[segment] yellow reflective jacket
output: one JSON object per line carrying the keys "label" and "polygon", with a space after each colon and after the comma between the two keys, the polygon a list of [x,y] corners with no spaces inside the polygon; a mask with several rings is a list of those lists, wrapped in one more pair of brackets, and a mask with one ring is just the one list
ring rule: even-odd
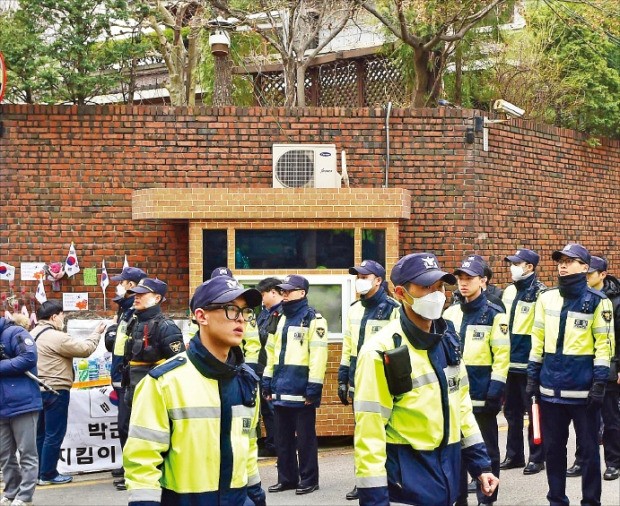
{"label": "yellow reflective jacket", "polygon": [[188,494],[200,497],[200,504],[207,505],[231,504],[243,505],[249,496],[256,504],[264,504],[264,493],[260,487],[257,461],[256,428],[258,417],[258,377],[243,362],[240,348],[233,348],[226,364],[219,361],[206,350],[196,335],[190,342],[188,350],[156,367],[140,382],[136,390],[129,429],[129,435],[123,454],[126,481],[130,492],[130,504],[137,505],[146,501],[160,501],[164,504],[178,504]]}
{"label": "yellow reflective jacket", "polygon": [[328,347],[327,321],[321,315],[308,305],[308,300],[306,298],[283,305],[283,314],[280,319],[275,333],[269,335],[266,347],[267,361],[262,380],[263,395],[272,397],[274,405],[294,407],[304,405],[307,399],[318,407],[321,400],[324,378],[327,365]]}
{"label": "yellow reflective jacket", "polygon": [[[401,318],[391,322],[364,344],[361,350],[356,370],[355,415],[355,461],[356,483],[360,497],[360,504],[387,505],[389,501],[425,505],[450,505],[456,500],[461,459],[461,451],[470,472],[475,476],[490,469],[490,462],[472,410],[467,375],[458,352],[458,338],[452,324],[441,319],[435,320],[432,334],[424,332],[408,321],[401,311]],[[398,347],[394,336],[401,336],[401,344],[407,346],[412,370],[412,390],[394,397],[389,390],[381,353]]]}
{"label": "yellow reflective jacket", "polygon": [[534,324],[532,330],[532,346],[528,367],[528,374],[539,384],[542,398],[566,403],[585,404],[591,387],[594,382],[606,383],[609,373],[610,360],[614,353],[614,335],[612,302],[603,294],[586,286],[584,276],[582,276],[583,282],[566,290],[555,288],[550,289],[541,294],[536,303]]}

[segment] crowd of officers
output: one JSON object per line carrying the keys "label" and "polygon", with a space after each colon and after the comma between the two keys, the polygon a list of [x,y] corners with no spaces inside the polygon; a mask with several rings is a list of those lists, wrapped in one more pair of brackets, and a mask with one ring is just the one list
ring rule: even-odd
{"label": "crowd of officers", "polygon": [[[467,505],[468,489],[475,487],[477,504],[493,504],[497,499],[500,470],[521,467],[526,475],[546,470],[550,505],[569,505],[565,492],[566,476],[582,475],[582,504],[600,505],[601,487],[599,436],[602,412],[605,479],[617,479],[620,472],[620,414],[618,404],[618,342],[620,331],[620,282],[608,273],[606,259],[593,256],[580,244],[569,244],[551,255],[558,267],[558,286],[547,289],[537,278],[538,253],[524,248],[506,257],[513,281],[502,293],[490,283],[491,269],[480,255],[469,255],[453,273],[443,272],[434,253],[413,253],[400,259],[389,274],[393,288],[389,293],[385,268],[369,259],[350,269],[359,299],[350,306],[343,330],[342,358],[338,372],[338,397],[344,405],[352,404],[355,418],[354,446],[355,486],[345,496],[364,505],[412,504],[425,505]],[[257,462],[258,455],[277,455],[278,482],[268,487],[270,494],[293,490],[299,495],[310,494],[320,487],[315,413],[321,402],[328,354],[328,328],[326,319],[308,303],[309,281],[301,275],[264,279],[255,288],[243,288],[225,266],[214,270],[210,279],[197,288],[190,302],[193,325],[190,342],[185,346],[180,329],[160,311],[168,286],[135,267],[126,267],[117,278],[118,321],[105,332],[106,345],[113,354],[112,382],[119,399],[119,426],[125,466],[116,472],[115,487],[130,490],[131,506],[202,504],[266,505]],[[527,462],[523,442],[524,413],[532,420],[532,403],[539,404],[543,444],[535,444],[529,423]],[[509,427],[504,461],[500,461],[497,416],[503,406]],[[578,445],[575,465],[567,470],[566,445],[572,420]],[[445,285],[457,285],[451,306],[446,304]],[[267,435],[257,439],[261,416]],[[16,497],[9,483],[4,498]],[[3,374],[8,363],[9,358],[0,362]]]}

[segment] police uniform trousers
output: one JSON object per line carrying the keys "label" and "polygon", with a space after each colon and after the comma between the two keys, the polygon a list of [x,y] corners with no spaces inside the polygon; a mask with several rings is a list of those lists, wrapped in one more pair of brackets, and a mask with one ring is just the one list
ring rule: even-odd
{"label": "police uniform trousers", "polygon": [[129,427],[129,423],[131,411],[125,402],[126,389],[122,387],[113,387],[117,395],[118,401],[117,423],[121,448],[124,447],[127,440]]}
{"label": "police uniform trousers", "polygon": [[[606,386],[603,405],[601,411],[603,426],[602,442],[604,451],[604,459],[607,467],[611,467],[620,468],[620,391],[615,384],[608,382]],[[582,466],[583,462],[581,447],[577,445],[575,457],[575,464]]]}
{"label": "police uniform trousers", "polygon": [[547,477],[549,489],[547,497],[551,506],[569,506],[569,500],[565,493],[567,462],[567,443],[569,435],[569,425],[572,420],[575,429],[576,439],[579,445],[583,459],[582,464],[582,497],[581,506],[599,506],[602,488],[598,439],[600,409],[592,409],[583,404],[569,404],[548,402],[542,399],[540,405],[542,435],[545,454]]}
{"label": "police uniform trousers", "polygon": [[312,405],[306,405],[298,407],[287,407],[275,405],[275,422],[276,426],[275,439],[277,457],[278,483],[290,486],[306,487],[318,485],[319,481],[318,460],[318,442],[316,432],[316,407]]}
{"label": "police uniform trousers", "polygon": [[[478,425],[490,459],[492,471],[495,476],[499,478],[500,470],[500,455],[498,439],[498,433],[497,414],[490,412],[473,412]],[[459,491],[456,503],[457,506],[468,504],[467,499],[468,493],[467,488],[469,479],[466,466],[462,463],[461,465],[459,481]],[[482,493],[477,477],[474,477],[476,484],[477,503],[486,504],[494,503],[497,499],[499,487],[497,487],[492,496],[486,496]]]}
{"label": "police uniform trousers", "polygon": [[[524,427],[524,413],[528,412],[528,419],[532,420],[531,409],[531,402],[526,393],[527,374],[508,371],[505,394],[504,415],[508,424],[508,428],[506,448],[506,458],[509,458],[516,462],[525,461],[523,429]],[[532,424],[530,423],[528,427],[529,457],[528,461],[539,464],[543,462],[544,458],[544,453],[543,446],[534,444]]]}

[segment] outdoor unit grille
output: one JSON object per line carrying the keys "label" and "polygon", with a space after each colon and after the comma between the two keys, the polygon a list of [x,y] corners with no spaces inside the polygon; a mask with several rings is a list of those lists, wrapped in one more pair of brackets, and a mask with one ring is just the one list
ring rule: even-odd
{"label": "outdoor unit grille", "polygon": [[336,169],[336,150],[335,145],[292,145],[281,145],[275,144],[273,148],[273,188],[341,188],[341,179]]}

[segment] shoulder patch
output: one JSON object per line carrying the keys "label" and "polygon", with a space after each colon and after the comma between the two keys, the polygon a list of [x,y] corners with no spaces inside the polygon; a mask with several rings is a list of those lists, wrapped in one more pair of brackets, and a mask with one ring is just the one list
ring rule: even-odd
{"label": "shoulder patch", "polygon": [[321,327],[318,327],[316,330],[317,336],[318,334],[320,338],[322,338],[324,337],[326,332],[325,333],[325,328]]}
{"label": "shoulder patch", "polygon": [[503,334],[508,334],[508,324],[500,324],[499,326],[500,330]]}
{"label": "shoulder patch", "polygon": [[181,341],[175,341],[169,344],[169,346],[172,352],[177,353],[179,353],[180,352],[182,348],[184,343]]}
{"label": "shoulder patch", "polygon": [[613,315],[612,311],[604,310],[601,314],[603,318],[607,323],[611,322]]}
{"label": "shoulder patch", "polygon": [[162,364],[155,367],[149,371],[149,375],[155,379],[157,379],[166,373],[171,371],[187,363],[187,357],[181,356],[177,356]]}

